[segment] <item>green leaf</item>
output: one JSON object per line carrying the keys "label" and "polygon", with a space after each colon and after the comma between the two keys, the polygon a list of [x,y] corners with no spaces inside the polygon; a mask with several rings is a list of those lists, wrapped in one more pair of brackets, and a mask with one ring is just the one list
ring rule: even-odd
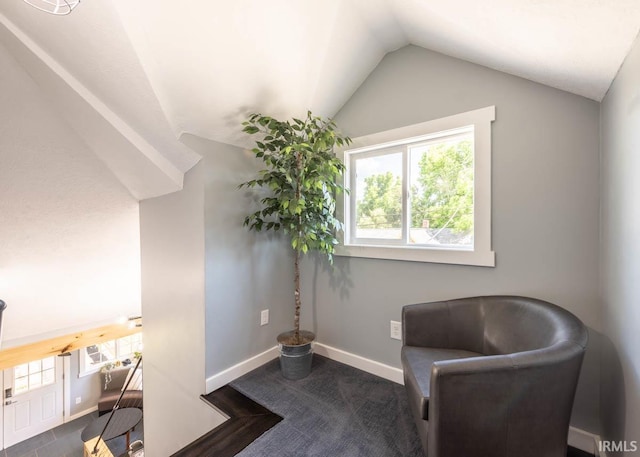
{"label": "green leaf", "polygon": [[258,132],[259,131],[258,127],[256,127],[251,125],[247,125],[243,130],[243,132],[250,134],[254,134]]}
{"label": "green leaf", "polygon": [[334,121],[315,116],[309,111],[306,118],[282,121],[257,113],[252,113],[242,125],[243,131],[249,135],[260,132],[265,135],[252,151],[256,158],[262,161],[265,169],[259,172],[259,177],[241,184],[240,188],[260,188],[268,194],[259,200],[259,209],[245,218],[244,223],[251,230],[259,231],[282,230],[291,237],[292,247],[302,253],[314,250],[329,256],[333,253],[334,234],[344,226],[335,217],[335,193],[343,187],[335,181],[343,171],[345,166],[333,155],[332,149],[335,144],[346,143],[349,139],[337,132]]}

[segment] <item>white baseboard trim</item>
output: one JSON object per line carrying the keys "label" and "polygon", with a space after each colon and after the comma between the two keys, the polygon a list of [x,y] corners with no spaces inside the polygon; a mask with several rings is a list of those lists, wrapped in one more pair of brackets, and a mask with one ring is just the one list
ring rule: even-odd
{"label": "white baseboard trim", "polygon": [[84,416],[88,414],[90,414],[96,411],[98,411],[98,407],[97,405],[95,406],[79,412],[75,414],[64,418],[64,423],[66,423],[74,420]]}
{"label": "white baseboard trim", "polygon": [[206,392],[207,394],[227,384],[260,366],[277,357],[279,353],[279,346],[275,346],[263,352],[220,372],[206,379]]}
{"label": "white baseboard trim", "polygon": [[[314,352],[320,355],[362,370],[391,381],[401,384],[403,384],[403,375],[402,370],[376,361],[359,356],[355,354],[320,343],[314,343]],[[229,383],[275,358],[279,356],[279,350],[278,346],[274,346],[266,351],[237,364],[210,377],[206,381],[206,393],[209,393]]]}
{"label": "white baseboard trim", "polygon": [[359,356],[355,354],[320,343],[315,343],[314,348],[314,352],[320,355],[375,375],[402,385],[404,383],[402,370],[376,361]]}
{"label": "white baseboard trim", "polygon": [[599,452],[598,445],[601,436],[570,426],[568,436],[568,444],[573,447],[594,455],[597,457],[606,457],[606,453]]}

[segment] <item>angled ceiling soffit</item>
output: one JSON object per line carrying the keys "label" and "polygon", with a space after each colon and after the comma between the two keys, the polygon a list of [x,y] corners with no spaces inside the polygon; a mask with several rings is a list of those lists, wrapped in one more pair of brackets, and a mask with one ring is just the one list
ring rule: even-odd
{"label": "angled ceiling soffit", "polygon": [[179,169],[87,88],[0,12],[0,40],[41,89],[43,93],[73,129],[105,164],[136,199],[141,200],[158,196],[177,191],[182,189],[184,173]]}

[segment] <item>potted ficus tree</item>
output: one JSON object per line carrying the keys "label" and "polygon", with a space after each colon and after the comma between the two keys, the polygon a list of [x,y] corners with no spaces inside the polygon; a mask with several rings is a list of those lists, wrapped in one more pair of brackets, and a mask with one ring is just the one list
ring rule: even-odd
{"label": "potted ficus tree", "polygon": [[312,332],[300,330],[300,314],[302,302],[300,290],[300,257],[310,251],[316,251],[324,255],[332,264],[335,245],[339,244],[336,235],[344,226],[335,216],[335,195],[345,190],[339,179],[344,170],[344,164],[334,155],[333,146],[344,146],[351,142],[350,138],[339,133],[335,123],[330,119],[315,116],[309,111],[305,119],[295,119],[282,121],[260,114],[251,114],[243,124],[243,133],[260,136],[251,152],[265,164],[265,169],[260,171],[257,178],[243,183],[240,187],[261,187],[270,193],[260,200],[260,208],[246,217],[243,224],[251,230],[260,231],[281,231],[289,236],[294,255],[294,313],[293,330],[282,333],[278,336],[281,352],[280,362],[283,375],[289,379],[299,379],[308,375],[311,369],[312,353],[311,345],[316,336]]}

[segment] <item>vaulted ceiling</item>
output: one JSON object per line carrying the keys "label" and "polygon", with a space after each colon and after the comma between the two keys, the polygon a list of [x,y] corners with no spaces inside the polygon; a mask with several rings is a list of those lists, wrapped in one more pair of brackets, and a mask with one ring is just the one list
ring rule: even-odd
{"label": "vaulted ceiling", "polygon": [[200,157],[178,140],[184,132],[235,145],[245,145],[238,127],[248,112],[259,111],[278,116],[301,116],[308,108],[319,114],[334,116],[387,53],[411,43],[599,101],[604,96],[640,29],[640,3],[636,0],[271,0],[191,0],[186,3],[166,0],[85,0],[68,16],[58,17],[39,12],[20,0],[3,0],[0,4],[0,44],[6,47],[84,140],[137,198],[142,199],[181,189],[183,175]]}

